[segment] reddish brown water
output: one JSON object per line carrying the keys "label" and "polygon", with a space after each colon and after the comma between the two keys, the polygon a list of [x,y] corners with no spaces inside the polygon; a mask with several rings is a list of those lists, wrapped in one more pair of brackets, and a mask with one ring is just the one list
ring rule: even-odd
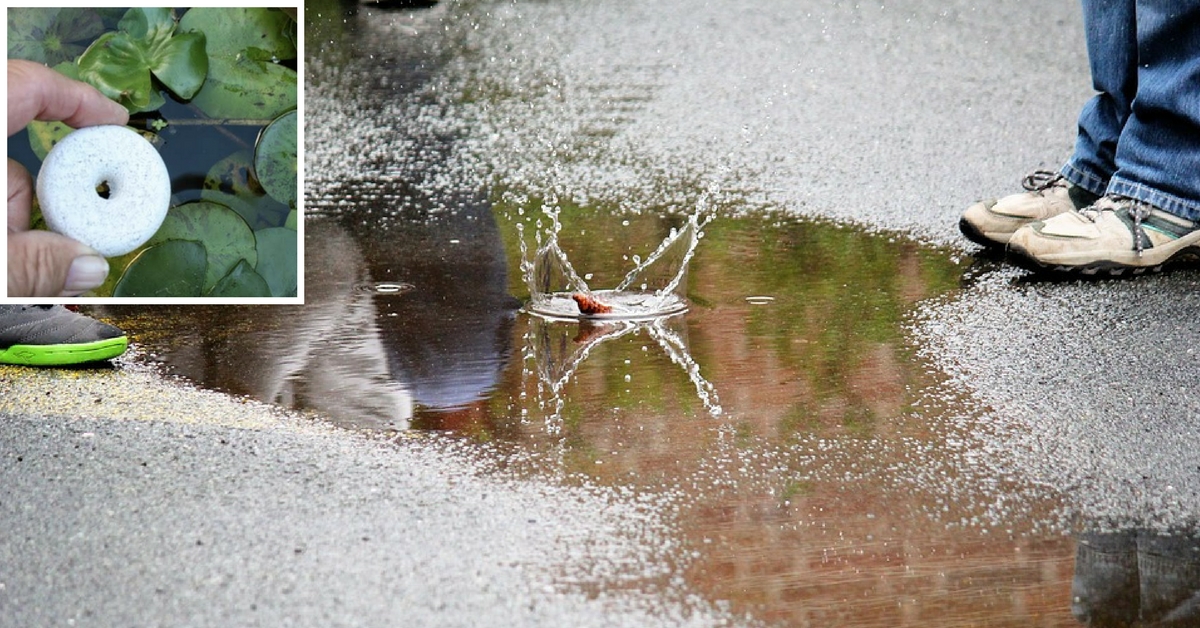
{"label": "reddish brown water", "polygon": [[[115,309],[106,311],[135,335],[139,356],[201,385],[313,412],[325,420],[369,430],[436,430],[474,441],[501,466],[573,482],[581,479],[675,498],[680,577],[706,597],[763,620],[798,626],[1075,626],[1070,610],[1075,542],[1060,529],[1058,498],[1030,490],[972,452],[973,409],[915,356],[905,329],[919,301],[953,294],[967,267],[940,251],[837,227],[757,216],[719,220],[710,225],[689,271],[690,311],[660,323],[552,322],[525,313],[510,208],[500,205],[471,219],[363,226],[355,220],[311,219],[308,228],[308,280],[305,307],[200,307]],[[611,216],[580,207],[565,217],[564,248],[601,282],[609,260],[656,243],[678,219],[641,216],[599,238]]]}

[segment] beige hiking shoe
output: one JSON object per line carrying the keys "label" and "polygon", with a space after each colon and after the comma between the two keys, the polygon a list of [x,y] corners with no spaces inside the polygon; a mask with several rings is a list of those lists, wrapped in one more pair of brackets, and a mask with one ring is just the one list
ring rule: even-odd
{"label": "beige hiking shoe", "polygon": [[1037,270],[1088,275],[1117,276],[1159,271],[1169,262],[1185,257],[1200,256],[1200,223],[1193,222],[1129,198],[1109,195],[1087,208],[1062,214],[1045,221],[1033,222],[1015,232],[1009,242],[1008,252],[1015,263]]}
{"label": "beige hiking shoe", "polygon": [[1038,170],[1025,177],[1022,182],[1025,192],[1009,195],[997,200],[982,201],[971,206],[963,214],[959,223],[960,231],[971,241],[984,246],[1004,246],[1017,229],[1034,221],[1045,220],[1063,213],[1084,208],[1097,200],[1097,196],[1077,186],[1072,185],[1060,174],[1044,170]]}

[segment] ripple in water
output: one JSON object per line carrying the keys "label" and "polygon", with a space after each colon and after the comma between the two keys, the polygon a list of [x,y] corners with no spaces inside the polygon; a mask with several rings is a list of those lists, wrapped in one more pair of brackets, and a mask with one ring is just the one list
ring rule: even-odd
{"label": "ripple in water", "polygon": [[532,313],[552,319],[573,320],[577,319],[600,320],[647,320],[684,313],[689,305],[685,299],[673,293],[659,294],[633,291],[597,290],[590,293],[591,297],[612,308],[610,312],[590,314],[581,313],[580,308],[570,292],[559,292],[541,295],[526,308]]}
{"label": "ripple in water", "polygon": [[368,282],[356,284],[353,289],[357,292],[369,293],[381,295],[397,295],[409,292],[416,288],[411,284],[400,282]]}

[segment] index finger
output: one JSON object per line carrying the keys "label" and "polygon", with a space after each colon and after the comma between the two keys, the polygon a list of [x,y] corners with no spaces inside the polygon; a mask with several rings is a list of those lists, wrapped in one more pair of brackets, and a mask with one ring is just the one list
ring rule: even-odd
{"label": "index finger", "polygon": [[126,124],[129,116],[127,110],[88,84],[70,79],[41,64],[20,60],[8,60],[8,136],[22,130],[32,120],[51,120],[62,121],[75,128],[104,124]]}

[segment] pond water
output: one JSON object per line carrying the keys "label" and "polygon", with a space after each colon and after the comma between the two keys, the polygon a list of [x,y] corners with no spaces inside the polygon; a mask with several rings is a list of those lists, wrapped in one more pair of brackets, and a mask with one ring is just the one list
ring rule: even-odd
{"label": "pond water", "polygon": [[[555,57],[554,37],[522,27],[516,8],[494,3],[441,3],[429,12],[386,13],[329,1],[308,4],[305,306],[104,308],[137,339],[134,357],[206,387],[302,410],[343,426],[404,437],[430,433],[471,443],[506,470],[615,487],[668,500],[680,539],[670,552],[687,587],[731,612],[771,624],[803,626],[1071,626],[1084,616],[1121,623],[1158,616],[1190,595],[1196,556],[1191,542],[1110,529],[1064,507],[1064,492],[1013,471],[976,402],[926,357],[915,328],[938,303],[953,303],[967,286],[1005,276],[997,262],[878,229],[872,231],[783,212],[707,158],[716,152],[687,142],[651,146],[664,159],[650,165],[625,151],[653,127],[638,112],[663,115],[660,79],[676,70],[670,61],[594,66],[594,76],[560,78],[537,65]],[[713,213],[679,286],[687,308],[657,319],[615,320],[536,315],[524,264],[556,213],[558,246],[589,287],[610,290],[673,233],[679,233],[703,201]],[[569,20],[548,1],[524,6],[553,26]],[[463,34],[489,25],[500,43]],[[583,22],[607,19],[612,7],[594,9]],[[527,34],[545,43],[524,48],[514,42]],[[586,71],[593,58],[570,58]]]}

